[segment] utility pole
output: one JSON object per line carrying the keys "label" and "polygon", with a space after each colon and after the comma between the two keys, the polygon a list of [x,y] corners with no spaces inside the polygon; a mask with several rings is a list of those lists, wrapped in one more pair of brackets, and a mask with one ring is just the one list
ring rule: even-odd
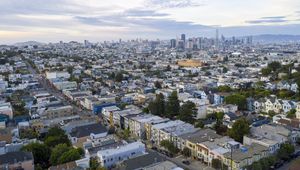
{"label": "utility pole", "polygon": [[233,162],[232,157],[233,153],[232,149],[232,145],[230,145],[231,151],[231,170],[233,169]]}

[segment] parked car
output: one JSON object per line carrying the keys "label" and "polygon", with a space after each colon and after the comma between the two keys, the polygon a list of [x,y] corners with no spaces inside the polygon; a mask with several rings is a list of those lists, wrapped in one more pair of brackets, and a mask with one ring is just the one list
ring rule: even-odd
{"label": "parked car", "polygon": [[187,160],[183,160],[182,163],[186,165],[190,165],[190,162]]}

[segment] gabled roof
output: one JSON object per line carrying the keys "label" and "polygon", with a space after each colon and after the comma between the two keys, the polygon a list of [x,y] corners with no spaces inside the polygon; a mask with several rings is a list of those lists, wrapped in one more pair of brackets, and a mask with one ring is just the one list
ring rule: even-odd
{"label": "gabled roof", "polygon": [[14,164],[20,162],[31,160],[33,160],[33,156],[31,152],[28,152],[19,151],[15,152],[11,152],[1,155],[0,156],[0,162],[2,165],[5,164]]}

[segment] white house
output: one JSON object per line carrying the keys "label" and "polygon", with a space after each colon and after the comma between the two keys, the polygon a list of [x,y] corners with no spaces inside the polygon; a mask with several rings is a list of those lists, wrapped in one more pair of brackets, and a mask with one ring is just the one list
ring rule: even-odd
{"label": "white house", "polygon": [[106,168],[111,168],[117,164],[125,160],[127,160],[131,158],[145,154],[145,146],[142,142],[138,141],[125,145],[116,147],[116,148],[107,149],[98,151],[97,154],[98,159],[100,163],[100,165]]}

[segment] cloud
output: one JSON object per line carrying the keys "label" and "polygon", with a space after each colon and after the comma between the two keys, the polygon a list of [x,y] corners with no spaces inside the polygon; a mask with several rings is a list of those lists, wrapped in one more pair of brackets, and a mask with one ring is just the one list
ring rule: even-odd
{"label": "cloud", "polygon": [[152,30],[157,32],[171,32],[186,31],[188,32],[199,31],[202,29],[207,29],[212,27],[196,24],[192,22],[177,21],[168,17],[168,15],[163,13],[158,13],[154,11],[150,10],[127,10],[122,13],[118,13],[113,15],[104,16],[90,17],[86,17],[78,16],[74,17],[77,21],[83,23],[81,24],[86,24],[94,26],[113,26],[126,27],[133,31],[139,29]]}
{"label": "cloud", "polygon": [[194,0],[147,0],[147,4],[149,4],[149,5],[158,7],[163,8],[178,8],[193,7],[205,5],[203,3],[199,2],[199,0],[198,1]]}
{"label": "cloud", "polygon": [[160,13],[153,10],[145,10],[135,9],[131,9],[126,11],[122,14],[127,16],[142,17],[159,17],[168,16],[168,14],[164,13]]}
{"label": "cloud", "polygon": [[284,19],[287,17],[285,16],[273,16],[269,17],[262,17],[261,19],[271,20],[274,19]]}
{"label": "cloud", "polygon": [[272,16],[270,17],[261,17],[261,18],[256,20],[252,20],[246,21],[246,23],[253,24],[261,24],[276,23],[282,23],[290,21],[288,20],[287,20],[285,16]]}

